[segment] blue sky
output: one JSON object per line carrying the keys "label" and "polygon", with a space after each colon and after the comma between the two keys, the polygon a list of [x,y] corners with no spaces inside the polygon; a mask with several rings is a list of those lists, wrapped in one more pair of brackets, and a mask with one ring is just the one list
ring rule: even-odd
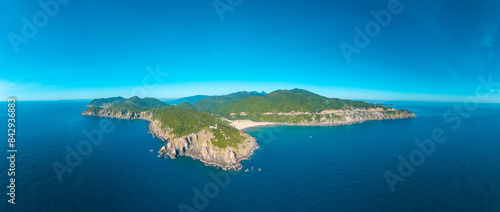
{"label": "blue sky", "polygon": [[[222,21],[212,1],[186,0],[181,1],[159,0],[127,1],[123,0],[83,1],[69,0],[57,2],[59,9],[51,14],[45,12],[47,19],[43,24],[43,8],[35,1],[22,1],[6,0],[1,3],[0,34],[4,35],[0,40],[0,98],[5,99],[13,95],[22,100],[86,99],[116,96],[150,96],[160,98],[172,98],[200,94],[224,94],[242,90],[271,91],[278,89],[304,88],[327,96],[354,99],[456,101],[462,101],[468,96],[473,96],[480,77],[492,76],[495,81],[500,81],[500,3],[494,0],[470,1],[458,1],[402,0],[397,8],[399,13],[391,15],[391,20],[372,37],[370,42],[347,60],[340,46],[342,42],[355,46],[356,26],[364,30],[367,24],[375,20],[370,11],[388,10],[388,3],[395,0],[337,0],[285,1],[243,0],[237,6],[229,3],[238,1],[215,0],[233,11],[224,11]],[[24,17],[31,22],[38,16],[37,32],[29,34],[31,38],[23,37]],[[494,94],[485,102],[500,102],[499,86]],[[14,34],[27,40],[13,45]]]}

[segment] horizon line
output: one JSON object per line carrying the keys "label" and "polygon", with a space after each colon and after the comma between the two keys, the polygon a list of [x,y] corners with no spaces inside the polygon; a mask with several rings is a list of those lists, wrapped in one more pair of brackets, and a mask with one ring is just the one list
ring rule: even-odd
{"label": "horizon line", "polygon": [[[466,101],[462,101],[448,100],[410,100],[404,99],[406,100],[398,99],[385,100],[379,99],[348,99],[338,98],[343,100],[360,101],[366,102],[367,101],[384,101],[393,102],[397,101],[412,102],[419,102],[448,103],[461,103]],[[101,98],[79,99],[67,99],[45,100],[20,100],[16,98],[16,102],[47,102],[68,101],[91,101],[97,99],[101,99]],[[163,102],[167,100],[175,100],[180,99],[185,97],[177,98],[167,98],[145,97],[138,97],[141,98],[154,98],[159,100]],[[500,102],[477,102],[480,104],[500,104]],[[0,102],[9,102],[6,100],[1,100]],[[335,98],[333,97],[326,97],[329,98]],[[111,98],[113,97],[109,97],[107,98]],[[376,104],[378,103],[374,103],[372,104]]]}

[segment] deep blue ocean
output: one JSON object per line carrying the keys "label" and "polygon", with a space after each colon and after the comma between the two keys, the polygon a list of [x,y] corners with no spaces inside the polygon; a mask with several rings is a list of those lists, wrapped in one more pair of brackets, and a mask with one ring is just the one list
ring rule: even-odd
{"label": "deep blue ocean", "polygon": [[[0,102],[5,112],[1,112],[0,118],[4,140],[0,144],[0,163],[1,211],[179,211],[179,206],[192,209],[187,211],[500,211],[500,104],[483,104],[471,111],[446,111],[462,104],[458,103],[412,102],[392,102],[396,108],[409,109],[419,117],[414,119],[375,121],[345,126],[327,127],[308,127],[278,126],[247,129],[247,133],[257,138],[260,147],[249,160],[243,162],[244,169],[239,172],[224,172],[187,157],[180,157],[174,160],[157,157],[157,152],[164,143],[148,134],[148,122],[141,120],[121,120],[109,119],[114,131],[103,134],[102,141],[99,145],[93,145],[88,155],[82,156],[78,165],[62,175],[62,183],[58,178],[52,166],[54,162],[66,164],[67,149],[77,149],[78,144],[88,139],[81,131],[99,129],[99,124],[104,118],[81,116],[87,102],[77,101],[27,102],[17,102],[16,127],[16,205],[7,204],[8,183],[7,136],[7,102]],[[404,182],[397,182],[392,193],[384,175],[387,171],[398,175],[399,156],[408,159],[411,152],[420,150],[414,141],[431,138],[434,129],[441,129],[447,139],[442,143],[435,143],[435,151],[419,160],[410,176],[403,177]],[[221,175],[221,181],[214,180],[209,173]],[[448,118],[442,118],[446,112]]]}

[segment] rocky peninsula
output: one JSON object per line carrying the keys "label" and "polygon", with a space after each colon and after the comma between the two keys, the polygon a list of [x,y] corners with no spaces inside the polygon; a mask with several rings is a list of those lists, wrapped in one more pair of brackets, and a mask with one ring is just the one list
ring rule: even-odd
{"label": "rocky peninsula", "polygon": [[97,99],[90,102],[82,115],[124,119],[140,119],[150,121],[149,130],[152,135],[162,140],[166,143],[158,152],[158,157],[162,157],[174,159],[180,156],[188,156],[201,161],[207,165],[219,167],[225,170],[231,169],[236,170],[241,169],[241,161],[249,158],[258,147],[256,139],[240,130],[250,127],[270,125],[317,126],[329,126],[346,125],[370,121],[414,118],[418,117],[410,111],[402,109],[395,109],[364,102],[325,97],[302,89],[294,89],[292,90],[279,90],[268,94],[264,92],[241,92],[220,96],[207,96],[193,103],[185,102],[180,103],[176,106],[172,106],[153,98],[144,98],[134,97],[127,99],[120,97]]}

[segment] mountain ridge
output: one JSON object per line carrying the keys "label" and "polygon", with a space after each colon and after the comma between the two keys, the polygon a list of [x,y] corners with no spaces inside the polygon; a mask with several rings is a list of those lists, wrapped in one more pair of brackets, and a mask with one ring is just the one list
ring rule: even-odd
{"label": "mountain ridge", "polygon": [[246,97],[253,96],[262,96],[268,94],[264,92],[260,92],[252,91],[251,92],[245,91],[240,91],[242,92],[237,92],[225,95],[215,96],[204,98],[197,101],[192,104],[192,107],[197,110],[202,111],[209,112],[214,108],[218,106],[232,102]]}

